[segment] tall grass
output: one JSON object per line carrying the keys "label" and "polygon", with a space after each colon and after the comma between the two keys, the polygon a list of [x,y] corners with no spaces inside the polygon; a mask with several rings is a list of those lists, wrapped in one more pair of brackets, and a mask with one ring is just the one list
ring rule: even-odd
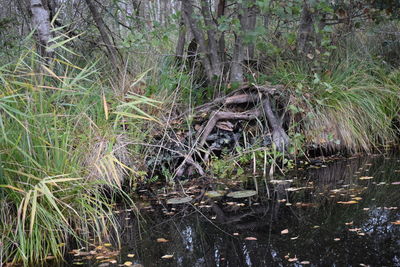
{"label": "tall grass", "polygon": [[360,49],[355,44],[361,42],[365,39],[364,35],[357,35],[350,40],[346,40],[343,48],[339,48],[319,72],[310,70],[309,63],[300,61],[290,61],[278,62],[273,69],[273,73],[269,78],[272,82],[285,84],[292,89],[292,93],[295,97],[293,103],[302,109],[302,115],[301,128],[308,144],[317,145],[333,150],[344,149],[351,151],[370,151],[383,145],[391,144],[398,139],[399,131],[393,122],[399,118],[400,104],[399,71],[382,63],[376,50],[378,39],[369,39],[370,43],[364,43],[364,53],[360,53]]}
{"label": "tall grass", "polygon": [[[115,195],[120,194],[132,205],[133,204],[122,190],[122,185],[125,179],[134,179],[137,172],[129,150],[129,137],[136,136],[135,129],[128,131],[122,129],[121,123],[136,125],[146,120],[156,120],[140,108],[144,105],[151,104],[155,106],[157,102],[133,94],[128,97],[129,103],[122,103],[100,78],[100,73],[94,63],[81,68],[64,59],[56,59],[51,67],[41,64],[41,58],[32,50],[26,50],[16,61],[0,67],[0,247],[0,258],[4,262],[40,262],[50,255],[61,258],[70,238],[78,242],[86,242],[89,235],[99,242],[107,238],[110,231],[118,229],[112,210]],[[103,194],[106,188],[111,194]]]}

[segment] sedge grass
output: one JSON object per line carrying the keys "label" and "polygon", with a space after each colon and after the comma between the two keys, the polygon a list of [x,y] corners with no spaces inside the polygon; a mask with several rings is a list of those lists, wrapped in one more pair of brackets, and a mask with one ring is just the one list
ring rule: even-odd
{"label": "sedge grass", "polygon": [[[146,98],[130,96],[130,104],[121,104],[118,99],[113,98],[106,86],[101,80],[95,64],[79,67],[63,60],[55,59],[52,67],[42,65],[40,59],[33,50],[27,50],[12,64],[3,65],[0,69],[0,163],[0,217],[2,221],[0,228],[0,251],[2,262],[21,262],[25,264],[41,262],[50,255],[61,258],[72,237],[75,242],[87,242],[89,235],[98,242],[109,237],[109,233],[118,229],[118,224],[112,212],[114,194],[106,197],[103,188],[109,188],[111,192],[122,195],[132,205],[131,201],[122,190],[122,177],[133,179],[136,173],[132,162],[127,161],[132,155],[126,154],[128,142],[121,139],[120,122],[123,121],[133,125],[144,120],[156,120],[139,108],[140,105],[156,104]],[[97,140],[101,140],[102,149],[96,145]],[[135,133],[125,132],[124,135],[137,136]],[[97,172],[91,177],[93,165]],[[89,166],[88,159],[95,159]]]}

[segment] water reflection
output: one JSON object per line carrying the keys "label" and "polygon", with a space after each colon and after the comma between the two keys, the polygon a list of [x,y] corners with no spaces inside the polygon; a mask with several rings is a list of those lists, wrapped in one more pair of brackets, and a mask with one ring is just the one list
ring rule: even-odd
{"label": "water reflection", "polygon": [[[257,198],[245,199],[235,204],[233,200],[226,198],[220,201],[205,198],[203,203],[196,206],[182,205],[171,215],[171,206],[156,205],[155,211],[142,213],[146,221],[140,228],[132,221],[123,221],[124,225],[121,236],[124,246],[118,261],[122,263],[128,259],[124,256],[131,252],[136,255],[132,262],[146,266],[295,266],[361,266],[400,266],[400,226],[392,223],[400,219],[400,185],[391,184],[400,180],[400,162],[398,158],[368,157],[334,162],[325,167],[313,168],[297,173],[295,178],[283,178],[294,180],[278,184],[270,184],[267,189],[261,178],[258,185],[259,194]],[[245,189],[254,189],[254,184],[250,181],[237,186]],[[165,243],[157,243],[156,239],[161,237],[170,241]],[[160,259],[164,255],[174,255],[169,259]],[[209,189],[218,189],[218,185],[211,185]],[[374,177],[363,180],[359,177]]]}

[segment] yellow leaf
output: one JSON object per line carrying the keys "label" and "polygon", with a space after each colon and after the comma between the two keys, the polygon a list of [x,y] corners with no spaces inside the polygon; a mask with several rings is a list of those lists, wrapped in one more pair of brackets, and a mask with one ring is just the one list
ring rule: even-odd
{"label": "yellow leaf", "polygon": [[358,178],[360,179],[358,180],[367,180],[372,179],[375,177],[369,176],[363,176]]}
{"label": "yellow leaf", "polygon": [[352,200],[350,201],[340,201],[336,203],[347,205],[353,204],[357,204],[359,202]]}
{"label": "yellow leaf", "polygon": [[127,257],[132,258],[136,255],[134,254],[128,254]]}
{"label": "yellow leaf", "polygon": [[105,94],[104,93],[102,94],[103,106],[106,120],[108,120],[108,106],[106,100]]}
{"label": "yellow leaf", "polygon": [[122,265],[127,266],[131,266],[134,264],[132,262],[128,261],[127,261]]}
{"label": "yellow leaf", "polygon": [[169,259],[173,258],[173,255],[165,255],[160,258],[164,259]]}

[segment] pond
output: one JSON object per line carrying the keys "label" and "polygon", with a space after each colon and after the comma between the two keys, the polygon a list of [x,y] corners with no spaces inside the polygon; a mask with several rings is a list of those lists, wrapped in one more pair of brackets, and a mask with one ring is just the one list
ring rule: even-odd
{"label": "pond", "polygon": [[[121,212],[121,231],[119,235],[122,243],[122,249],[112,255],[113,247],[102,247],[108,253],[92,252],[103,256],[89,256],[85,253],[67,254],[65,266],[119,266],[180,266],[400,266],[400,157],[395,155],[385,156],[373,156],[368,156],[317,164],[304,170],[299,170],[293,175],[268,180],[268,188],[263,177],[258,177],[223,183],[208,184],[202,188],[191,187],[188,191],[195,199],[189,203],[173,205],[165,203],[165,199],[171,198],[174,194],[168,194],[156,200],[147,199],[138,205],[142,207],[140,227],[129,210]],[[242,198],[234,198],[225,196],[217,198],[207,198],[203,190],[225,190],[228,186],[228,191],[255,190],[258,195]]]}

